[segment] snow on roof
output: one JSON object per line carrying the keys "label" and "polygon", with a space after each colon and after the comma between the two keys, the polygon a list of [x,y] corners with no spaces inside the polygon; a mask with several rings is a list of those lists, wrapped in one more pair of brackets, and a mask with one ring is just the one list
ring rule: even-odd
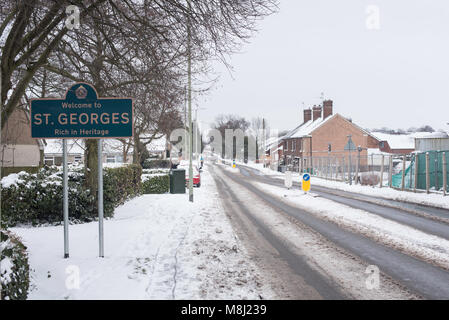
{"label": "snow on roof", "polygon": [[266,144],[266,149],[265,151],[276,149],[275,151],[279,150],[279,145],[281,144],[282,138],[283,140],[285,136],[277,137],[278,136],[268,137]]}
{"label": "snow on roof", "polygon": [[[46,141],[45,139],[46,145],[44,148],[44,154],[62,154],[63,152],[63,145],[62,140],[58,139],[47,139]],[[74,140],[68,139],[67,142],[67,152],[70,154],[83,154],[84,152],[84,144],[83,140]]]}
{"label": "snow on roof", "polygon": [[166,136],[164,136],[158,139],[153,139],[147,146],[148,151],[151,152],[161,152],[166,150]]}
{"label": "snow on roof", "polygon": [[[123,143],[116,139],[103,139],[103,153],[109,154],[110,153],[123,153]],[[85,148],[85,143],[83,139],[75,139],[77,140],[67,139],[68,154],[84,154]],[[61,156],[63,152],[62,147],[62,140],[56,139],[50,139],[46,140],[47,144],[44,149],[44,154],[61,154]],[[127,153],[133,153],[133,148],[131,145]]]}
{"label": "snow on roof", "polygon": [[391,134],[379,132],[373,132],[374,135],[381,141],[387,141],[389,146],[393,149],[414,149],[415,147],[414,136],[410,134]]}
{"label": "snow on roof", "polygon": [[[103,142],[103,153],[107,153],[105,154],[111,153],[115,153],[119,152],[121,154],[123,151],[123,143],[120,141],[116,139],[104,139]],[[133,152],[133,146],[131,145],[128,150],[128,154]],[[126,141],[128,142],[127,138]]]}
{"label": "snow on roof", "polygon": [[336,114],[335,115],[328,117],[325,120],[321,117],[315,120],[316,121],[310,120],[307,122],[302,124],[288,133],[284,138],[298,138],[303,137],[309,135],[317,128],[335,116]]}
{"label": "snow on roof", "polygon": [[444,132],[432,132],[434,133],[426,132],[418,132],[410,134],[390,134],[378,132],[374,132],[374,135],[379,139],[383,141],[387,141],[392,149],[415,149],[415,138],[420,139],[443,138],[449,138],[448,134]]}
{"label": "snow on roof", "polygon": [[441,131],[439,132],[431,132],[433,133],[427,132],[418,132],[413,134],[414,138],[423,139],[436,139],[441,138],[445,139],[449,138],[449,135],[445,132],[441,132]]}

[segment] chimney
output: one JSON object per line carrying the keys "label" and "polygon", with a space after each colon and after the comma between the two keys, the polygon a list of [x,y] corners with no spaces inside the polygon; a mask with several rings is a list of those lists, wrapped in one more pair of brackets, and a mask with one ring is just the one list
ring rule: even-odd
{"label": "chimney", "polygon": [[304,123],[305,123],[311,120],[312,118],[312,111],[309,107],[308,109],[304,109]]}
{"label": "chimney", "polygon": [[323,103],[323,119],[325,119],[332,115],[333,115],[333,101],[331,100],[325,100]]}
{"label": "chimney", "polygon": [[321,117],[322,113],[322,107],[320,106],[314,106],[313,109],[313,121],[314,121]]}

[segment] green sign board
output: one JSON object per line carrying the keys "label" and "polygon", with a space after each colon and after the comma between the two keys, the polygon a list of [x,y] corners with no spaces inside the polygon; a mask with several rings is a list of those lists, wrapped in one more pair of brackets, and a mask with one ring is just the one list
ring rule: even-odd
{"label": "green sign board", "polygon": [[57,139],[72,138],[119,138],[132,137],[133,133],[133,102],[131,98],[99,98],[94,87],[86,83],[77,83],[68,90],[64,99],[53,99],[49,98],[37,99],[32,99],[30,105],[31,127],[31,134],[32,138],[53,138]]}

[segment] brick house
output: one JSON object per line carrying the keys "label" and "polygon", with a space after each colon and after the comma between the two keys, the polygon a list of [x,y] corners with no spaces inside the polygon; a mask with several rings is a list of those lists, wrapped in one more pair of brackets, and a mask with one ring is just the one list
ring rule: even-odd
{"label": "brick house", "polygon": [[348,156],[348,151],[344,150],[348,140],[348,135],[352,136],[352,140],[355,146],[362,148],[361,154],[362,158],[370,152],[376,151],[380,153],[384,152],[385,142],[380,140],[371,133],[352,122],[352,120],[344,117],[337,113],[333,113],[333,100],[325,100],[322,105],[304,110],[304,118],[303,123],[291,131],[282,139],[284,144],[283,161],[285,165],[298,166],[301,160],[304,167],[309,167],[314,157],[325,157],[329,156],[342,157]]}
{"label": "brick house", "polygon": [[381,142],[381,151],[392,154],[398,154],[402,155],[405,154],[409,154],[415,151],[415,138],[413,134],[390,134],[379,132],[374,131],[373,133]]}
{"label": "brick house", "polygon": [[44,142],[40,139],[35,139],[31,138],[31,133],[29,115],[27,111],[19,108],[16,108],[9,117],[1,133],[1,143],[0,160],[2,168],[8,168],[7,173],[15,172],[14,168],[21,170],[25,168],[37,168],[43,164],[43,158]]}

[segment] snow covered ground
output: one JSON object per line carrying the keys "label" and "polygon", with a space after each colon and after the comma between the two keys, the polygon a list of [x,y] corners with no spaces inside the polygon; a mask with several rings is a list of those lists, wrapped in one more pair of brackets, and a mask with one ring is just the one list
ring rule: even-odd
{"label": "snow covered ground", "polygon": [[[388,199],[431,206],[440,208],[449,209],[449,196],[444,197],[442,194],[435,194],[415,193],[407,191],[401,191],[393,189],[387,187],[383,188],[358,185],[350,185],[346,183],[337,181],[332,181],[316,177],[312,177],[312,190],[314,185],[321,186],[333,189],[356,193]],[[250,162],[247,164],[240,164],[259,170],[264,174],[284,179],[285,174],[272,170],[269,168],[263,168],[263,164],[258,164]],[[293,173],[292,177],[294,181],[300,181],[302,177],[297,173]]]}
{"label": "snow covered ground", "polygon": [[[354,185],[349,185],[345,183],[336,181],[331,181],[319,178],[313,177],[313,184],[334,189],[362,194],[372,196],[388,199],[425,205],[442,208],[449,209],[449,196],[444,197],[442,194],[435,194],[415,193],[407,191],[401,191],[389,188],[381,188],[368,186]],[[297,179],[299,179],[299,175],[297,175]]]}
{"label": "snow covered ground", "polygon": [[63,227],[15,228],[11,230],[22,238],[29,251],[32,281],[29,299],[261,299],[274,298],[274,292],[264,285],[264,281],[253,263],[248,260],[246,251],[235,235],[221,205],[214,181],[206,170],[202,175],[202,188],[194,189],[195,203],[189,203],[187,194],[177,195],[168,194],[160,195],[146,195],[133,199],[117,209],[114,218],[105,221],[105,258],[98,258],[98,224],[94,222],[70,226],[70,259],[63,259]]}
{"label": "snow covered ground", "polygon": [[426,233],[416,229],[362,210],[356,209],[319,197],[314,197],[313,194],[306,194],[302,191],[273,186],[257,182],[253,184],[258,188],[278,197],[283,200],[307,211],[322,219],[334,222],[340,226],[351,231],[362,234],[380,243],[421,259],[447,270],[449,270],[449,241],[445,239],[432,235]]}

